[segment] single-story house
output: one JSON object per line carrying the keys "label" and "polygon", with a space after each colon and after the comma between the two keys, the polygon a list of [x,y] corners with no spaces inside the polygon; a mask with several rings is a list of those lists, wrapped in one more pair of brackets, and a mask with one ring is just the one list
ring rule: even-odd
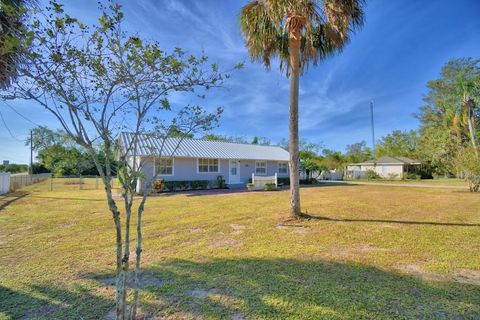
{"label": "single-story house", "polygon": [[386,156],[375,160],[370,160],[360,163],[349,164],[346,169],[346,176],[349,178],[365,178],[367,170],[372,170],[378,174],[381,178],[395,178],[399,179],[403,178],[405,174],[418,172],[421,167],[421,162],[416,160],[411,159],[404,157],[392,157]]}
{"label": "single-story house", "polygon": [[[167,181],[205,180],[216,181],[220,175],[229,186],[245,185],[253,175],[260,176],[268,176],[289,177],[289,153],[280,147],[197,139],[185,138],[158,138],[148,135],[143,135],[138,138],[137,159],[141,165],[146,181],[160,179]],[[119,142],[119,147],[124,148],[130,145],[132,134],[122,133]],[[144,186],[140,185],[137,189],[142,190]]]}

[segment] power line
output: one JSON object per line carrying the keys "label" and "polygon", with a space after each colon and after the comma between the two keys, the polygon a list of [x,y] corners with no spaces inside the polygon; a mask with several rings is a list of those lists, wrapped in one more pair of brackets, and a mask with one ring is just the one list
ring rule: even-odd
{"label": "power line", "polygon": [[3,103],[6,105],[13,111],[18,115],[29,122],[35,125],[36,126],[40,126],[40,125],[31,120],[19,112],[13,107],[5,101],[3,99]]}
{"label": "power line", "polygon": [[20,142],[24,142],[23,140],[17,139],[19,138],[15,136],[10,129],[7,124],[5,120],[1,111],[0,112],[0,118],[5,127],[10,135],[14,140],[16,140]]}

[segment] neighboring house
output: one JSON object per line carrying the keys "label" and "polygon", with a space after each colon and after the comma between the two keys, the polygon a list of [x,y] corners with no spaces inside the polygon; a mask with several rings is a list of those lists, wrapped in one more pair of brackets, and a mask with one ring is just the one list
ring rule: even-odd
{"label": "neighboring house", "polygon": [[[202,180],[216,181],[219,176],[223,177],[228,185],[245,185],[253,174],[261,176],[269,176],[288,177],[289,173],[288,165],[289,153],[280,147],[276,146],[268,146],[184,138],[175,138],[159,139],[152,136],[142,135],[138,140],[137,156],[147,181],[153,179],[162,179],[171,181]],[[124,132],[119,140],[119,148],[129,147],[132,135]],[[138,190],[142,190],[144,186],[139,186]]]}
{"label": "neighboring house", "polygon": [[346,176],[349,178],[365,178],[367,170],[373,170],[380,176],[384,178],[394,178],[401,179],[408,173],[416,173],[421,167],[421,162],[404,157],[390,157],[386,156],[375,160],[370,160],[360,163],[348,164],[346,171]]}

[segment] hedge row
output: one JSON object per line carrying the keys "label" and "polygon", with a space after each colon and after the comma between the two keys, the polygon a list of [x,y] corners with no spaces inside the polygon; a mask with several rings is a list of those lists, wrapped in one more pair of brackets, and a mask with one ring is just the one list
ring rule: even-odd
{"label": "hedge row", "polygon": [[159,193],[167,191],[177,191],[198,190],[220,188],[226,188],[225,179],[218,179],[213,181],[205,180],[180,180],[176,181],[156,180],[153,185],[153,192]]}

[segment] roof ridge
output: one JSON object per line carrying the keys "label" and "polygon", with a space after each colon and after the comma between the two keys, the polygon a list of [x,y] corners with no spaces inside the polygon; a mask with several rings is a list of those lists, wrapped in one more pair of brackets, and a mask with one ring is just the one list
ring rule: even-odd
{"label": "roof ridge", "polygon": [[[203,141],[208,142],[216,142],[234,144],[246,145],[250,146],[271,147],[279,148],[283,149],[281,146],[277,145],[269,145],[255,144],[244,142],[228,141],[216,140],[212,140],[199,138],[195,138],[183,137],[183,138],[185,140]],[[178,138],[178,139],[182,138],[182,137],[168,137],[165,139],[173,139]],[[135,134],[132,132],[123,132],[120,134]],[[140,135],[148,136],[150,135],[146,133],[141,133]]]}

